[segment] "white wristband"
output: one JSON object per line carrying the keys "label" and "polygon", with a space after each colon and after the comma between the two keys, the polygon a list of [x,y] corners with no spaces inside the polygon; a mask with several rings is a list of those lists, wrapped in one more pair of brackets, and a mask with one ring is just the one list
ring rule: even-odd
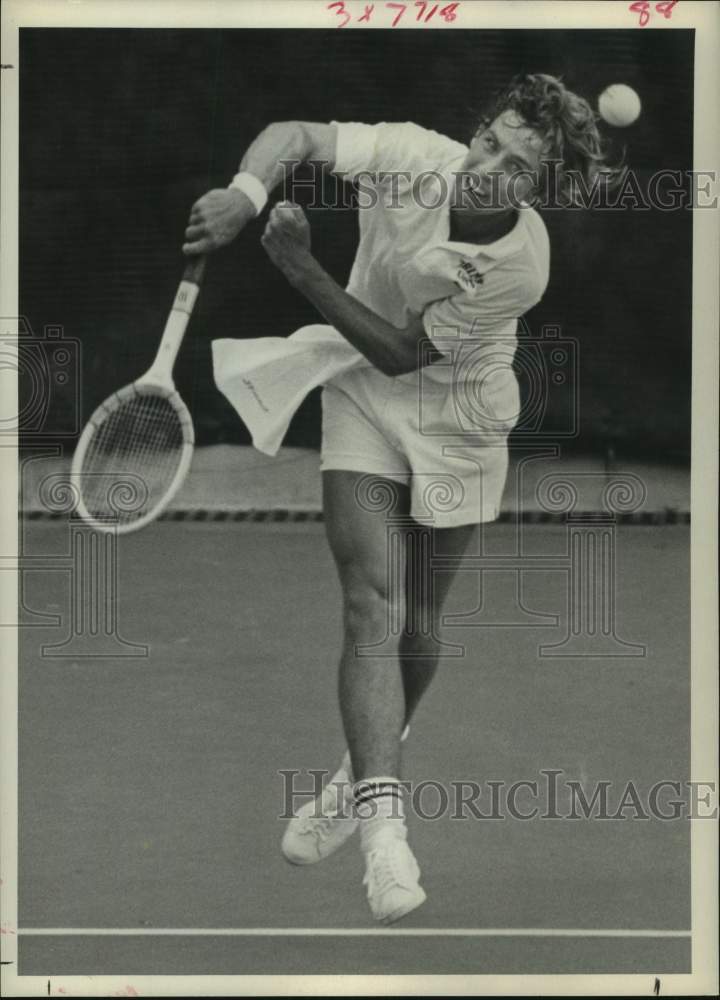
{"label": "white wristband", "polygon": [[265,206],[268,200],[268,194],[264,186],[260,180],[249,172],[244,171],[236,174],[228,187],[235,188],[243,192],[251,201],[255,207],[257,215],[261,213]]}

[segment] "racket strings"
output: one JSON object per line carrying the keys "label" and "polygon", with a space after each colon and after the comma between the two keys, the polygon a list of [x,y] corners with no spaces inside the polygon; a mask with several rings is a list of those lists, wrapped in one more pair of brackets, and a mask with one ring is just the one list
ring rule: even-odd
{"label": "racket strings", "polygon": [[98,424],[89,442],[81,465],[78,485],[84,506],[92,518],[115,518],[119,524],[131,522],[147,515],[161,502],[173,484],[181,462],[185,441],[181,419],[171,402],[162,395],[137,395],[121,403]]}

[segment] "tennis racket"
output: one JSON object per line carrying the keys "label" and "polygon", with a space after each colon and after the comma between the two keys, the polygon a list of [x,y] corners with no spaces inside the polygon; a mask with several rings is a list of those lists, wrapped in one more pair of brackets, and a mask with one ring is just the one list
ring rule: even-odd
{"label": "tennis racket", "polygon": [[175,361],[197,298],[205,267],[205,256],[199,256],[190,260],[186,266],[167,320],[158,352],[150,368],[139,379],[110,396],[92,415],[81,435],[72,461],[71,478],[76,498],[75,511],[82,519],[95,528],[113,533],[128,533],[142,528],[160,515],[180,487],[189,469],[194,445],[194,432],[190,413],[176,390],[172,376]]}

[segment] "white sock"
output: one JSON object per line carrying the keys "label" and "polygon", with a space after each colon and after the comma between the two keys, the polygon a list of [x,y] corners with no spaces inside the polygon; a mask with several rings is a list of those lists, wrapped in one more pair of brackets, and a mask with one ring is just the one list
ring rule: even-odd
{"label": "white sock", "polygon": [[370,850],[379,836],[394,836],[405,839],[407,835],[405,825],[403,791],[399,779],[389,776],[378,776],[358,781],[354,786],[355,814],[360,821],[361,846],[364,851]]}

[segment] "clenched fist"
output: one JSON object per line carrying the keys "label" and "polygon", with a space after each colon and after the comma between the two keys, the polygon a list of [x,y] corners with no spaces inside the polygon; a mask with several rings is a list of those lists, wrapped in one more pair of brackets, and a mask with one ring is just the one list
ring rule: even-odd
{"label": "clenched fist", "polygon": [[297,204],[289,202],[279,202],[273,208],[261,239],[261,243],[272,261],[286,276],[291,283],[304,265],[310,260],[311,233],[309,224],[302,209]]}
{"label": "clenched fist", "polygon": [[230,243],[256,214],[255,206],[245,193],[235,188],[211,190],[200,198],[192,207],[188,225],[185,231],[186,243],[182,246],[183,253],[190,255],[210,252]]}

